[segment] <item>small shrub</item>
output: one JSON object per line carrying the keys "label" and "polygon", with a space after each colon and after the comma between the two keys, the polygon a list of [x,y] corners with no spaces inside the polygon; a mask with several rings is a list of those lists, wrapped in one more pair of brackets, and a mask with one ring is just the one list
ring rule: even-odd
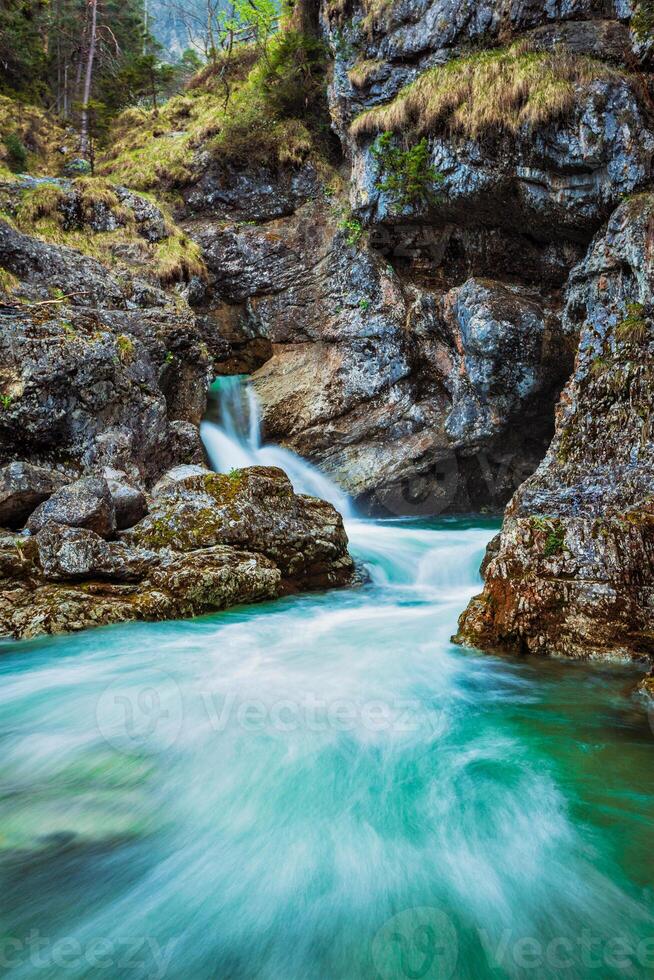
{"label": "small shrub", "polygon": [[352,247],[357,246],[360,242],[364,231],[362,223],[354,218],[343,218],[338,225],[339,229],[346,233],[346,244]]}
{"label": "small shrub", "polygon": [[12,404],[13,400],[12,396],[7,394],[2,394],[4,395],[0,395],[0,406],[4,410],[8,410]]}
{"label": "small shrub", "polygon": [[24,173],[27,169],[27,165],[28,157],[26,148],[19,136],[13,132],[4,137],[3,141],[7,154],[7,163],[10,169],[16,173]]}
{"label": "small shrub", "polygon": [[116,348],[117,346],[119,360],[124,364],[129,364],[133,360],[134,354],[134,344],[131,338],[124,334],[116,336]]}
{"label": "small shrub", "polygon": [[379,136],[373,146],[372,152],[378,166],[379,176],[376,186],[379,190],[389,195],[395,204],[401,208],[433,204],[437,197],[434,185],[443,182],[443,177],[430,162],[430,154],[428,140],[424,137],[413,145],[405,149],[398,145],[394,133],[387,131]]}
{"label": "small shrub", "polygon": [[533,516],[530,521],[532,527],[536,530],[546,535],[542,554],[544,558],[547,558],[563,552],[565,548],[565,531],[561,523],[555,518],[547,517]]}

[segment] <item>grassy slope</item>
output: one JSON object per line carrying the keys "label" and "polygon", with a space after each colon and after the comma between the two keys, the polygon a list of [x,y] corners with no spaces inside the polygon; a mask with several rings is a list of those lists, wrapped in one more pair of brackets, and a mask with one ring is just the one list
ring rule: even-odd
{"label": "grassy slope", "polygon": [[219,61],[216,70],[206,70],[186,92],[172,99],[158,112],[129,109],[117,119],[110,140],[110,147],[99,162],[98,172],[111,180],[139,190],[162,189],[170,190],[193,182],[207,162],[198,163],[197,154],[201,150],[219,163],[257,165],[300,164],[311,155],[320,155],[321,129],[328,129],[321,115],[324,93],[324,53],[320,44],[293,31],[284,31],[274,37],[262,56],[248,47],[240,48],[229,64]]}

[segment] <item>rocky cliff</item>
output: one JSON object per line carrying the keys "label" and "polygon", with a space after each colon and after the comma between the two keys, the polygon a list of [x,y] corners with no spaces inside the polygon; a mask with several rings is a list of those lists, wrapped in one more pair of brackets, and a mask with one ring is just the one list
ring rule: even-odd
{"label": "rocky cliff", "polygon": [[409,514],[501,508],[543,458],[554,432],[554,407],[573,366],[580,324],[563,318],[564,291],[570,272],[582,259],[593,236],[624,196],[648,185],[654,146],[650,96],[644,72],[648,54],[630,26],[630,8],[623,4],[446,3],[322,4],[318,31],[328,45],[332,63],[329,93],[330,123],[339,136],[341,158],[317,165],[310,152],[302,165],[228,168],[205,152],[200,175],[183,189],[182,225],[201,246],[210,276],[201,311],[231,344],[221,370],[250,372],[261,403],[266,435],[316,462],[372,513]]}

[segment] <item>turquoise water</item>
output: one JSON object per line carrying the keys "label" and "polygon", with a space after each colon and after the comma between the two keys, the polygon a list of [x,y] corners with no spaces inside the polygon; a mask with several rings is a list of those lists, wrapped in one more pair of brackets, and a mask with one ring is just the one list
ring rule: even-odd
{"label": "turquoise water", "polygon": [[368,566],[372,580],[359,589],[300,597],[183,622],[129,625],[5,646],[0,661],[0,848],[1,904],[0,972],[9,977],[167,977],[176,980],[355,980],[372,978],[647,977],[654,966],[652,871],[654,791],[652,730],[626,694],[635,677],[630,669],[495,658],[459,649],[448,642],[459,613],[479,583],[476,569],[495,526],[486,521],[349,523],[352,549]]}

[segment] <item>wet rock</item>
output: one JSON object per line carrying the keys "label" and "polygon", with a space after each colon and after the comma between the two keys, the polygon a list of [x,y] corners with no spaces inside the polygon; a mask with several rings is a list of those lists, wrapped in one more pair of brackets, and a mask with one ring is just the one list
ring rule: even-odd
{"label": "wet rock", "polygon": [[314,169],[310,166],[278,172],[260,168],[250,170],[216,169],[209,157],[203,170],[200,180],[184,193],[186,212],[189,216],[201,215],[243,221],[268,221],[293,213],[301,203],[315,194],[317,179]]}
{"label": "wet rock", "polygon": [[17,461],[0,468],[0,526],[12,528],[21,528],[34,509],[64,483],[65,479],[55,471],[42,467],[35,466],[23,461]]}
{"label": "wet rock", "polygon": [[130,548],[121,542],[108,542],[91,530],[47,522],[36,535],[39,562],[44,578],[50,581],[93,579],[110,579],[123,582],[139,581],[143,579],[147,571],[158,563],[158,557],[152,552]]}
{"label": "wet rock", "polygon": [[347,539],[341,517],[331,504],[309,497],[294,494],[291,483],[282,470],[268,467],[252,467],[227,475],[211,473],[190,475],[172,480],[158,490],[147,517],[122,537],[127,543],[146,548],[167,548],[183,552],[220,545],[228,545],[266,555],[280,568],[286,587],[292,589],[300,582],[306,587],[324,587],[345,584],[351,580],[353,565],[347,551]]}
{"label": "wet rock", "polygon": [[473,601],[460,619],[458,641],[488,649],[502,648],[586,658],[654,659],[654,634],[650,626],[654,592],[654,445],[650,431],[654,358],[651,229],[654,218],[654,197],[641,195],[619,207],[592,244],[585,259],[572,272],[567,292],[566,323],[583,323],[575,371],[563,393],[558,410],[555,439],[540,467],[515,495],[507,511],[499,544],[487,561],[484,592]]}
{"label": "wet rock", "polygon": [[154,502],[151,513],[117,540],[107,541],[92,529],[66,526],[49,521],[32,537],[0,536],[0,632],[19,637],[74,630],[133,619],[163,619],[195,615],[241,603],[274,598],[289,592],[351,584],[356,579],[341,518],[329,503],[294,494],[288,478],[280,470],[256,467],[227,476],[203,472],[169,482]]}
{"label": "wet rock", "polygon": [[117,529],[114,503],[107,480],[95,477],[87,477],[76,481],[58,490],[35,510],[29,518],[27,526],[31,533],[35,534],[50,522],[76,528],[83,528],[94,532],[102,538],[112,537]]}
{"label": "wet rock", "polygon": [[193,477],[205,477],[210,476],[211,472],[206,466],[198,464],[187,464],[174,467],[167,471],[161,478],[152,488],[151,492],[152,496],[156,498],[165,494],[169,491],[174,491],[177,485],[187,479]]}

